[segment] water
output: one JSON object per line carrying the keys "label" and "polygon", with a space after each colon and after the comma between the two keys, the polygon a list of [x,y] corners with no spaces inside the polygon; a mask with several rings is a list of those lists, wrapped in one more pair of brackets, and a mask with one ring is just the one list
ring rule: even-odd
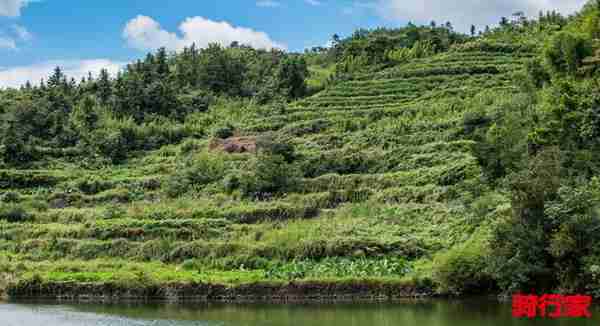
{"label": "water", "polygon": [[592,319],[566,319],[554,320],[548,319],[522,320],[512,318],[510,302],[502,304],[491,300],[481,299],[479,300],[457,301],[436,300],[416,302],[412,301],[390,304],[320,304],[268,305],[262,304],[248,305],[81,305],[21,304],[0,304],[0,325],[5,326],[189,326],[282,326],[288,325],[327,326],[463,326],[479,325],[494,326],[519,325],[600,325],[600,308],[592,309]]}

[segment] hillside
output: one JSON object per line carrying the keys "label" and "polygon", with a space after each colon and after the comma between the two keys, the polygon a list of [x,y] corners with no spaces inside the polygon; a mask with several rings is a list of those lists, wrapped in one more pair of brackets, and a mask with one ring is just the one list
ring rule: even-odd
{"label": "hillside", "polygon": [[[180,119],[144,121],[110,115],[103,106],[91,111],[84,101],[76,106],[80,125],[92,117],[102,123],[94,137],[108,142],[98,146],[95,139],[67,149],[52,145],[55,140],[37,141],[22,145],[21,152],[38,158],[28,163],[7,161],[0,173],[0,288],[7,287],[11,296],[73,296],[130,289],[137,296],[168,295],[135,291],[177,283],[184,287],[195,282],[238,287],[253,284],[289,286],[289,282],[364,285],[383,284],[408,289],[401,293],[464,293],[513,289],[505,283],[507,277],[486,260],[492,250],[515,250],[497,245],[504,221],[520,215],[515,192],[534,193],[527,185],[516,189],[511,180],[536,158],[527,159],[531,130],[541,130],[532,107],[545,107],[542,93],[550,89],[529,84],[533,63],[546,52],[542,47],[526,44],[516,45],[499,41],[502,28],[494,33],[454,44],[446,49],[353,74],[326,85],[313,96],[290,96],[289,103],[217,98],[206,108]],[[5,92],[4,100],[20,101],[17,92]],[[553,196],[553,205],[564,204]],[[535,182],[540,172],[529,175]],[[568,181],[571,188],[583,185]],[[538,142],[539,149],[551,144]],[[327,292],[326,286],[312,290]],[[162,106],[151,112],[161,114]],[[580,77],[583,83],[594,79]]]}

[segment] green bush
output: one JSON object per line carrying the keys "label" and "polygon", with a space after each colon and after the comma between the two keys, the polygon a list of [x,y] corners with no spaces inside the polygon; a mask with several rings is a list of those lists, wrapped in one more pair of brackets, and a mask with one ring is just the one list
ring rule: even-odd
{"label": "green bush", "polygon": [[292,192],[295,188],[300,175],[299,170],[291,164],[287,163],[283,156],[279,155],[273,155],[259,154],[250,161],[244,172],[242,172],[239,178],[240,182],[240,191],[246,196],[256,198],[268,198],[276,194],[287,192]]}
{"label": "green bush", "polygon": [[165,181],[167,182],[163,186],[165,193],[170,197],[175,198],[185,193],[193,188],[196,189],[200,189],[209,184],[220,180],[223,178],[226,172],[226,167],[222,158],[218,156],[206,154],[203,154],[197,157],[189,159],[185,164],[181,171],[177,172]]}
{"label": "green bush", "polygon": [[434,259],[433,264],[433,274],[434,280],[438,283],[441,292],[455,295],[466,294],[482,293],[490,289],[493,285],[493,281],[490,275],[486,272],[487,266],[487,258],[491,253],[484,232],[480,232],[473,235],[471,239],[465,243],[459,244],[455,246],[448,251],[437,255]]}
{"label": "green bush", "polygon": [[581,65],[583,59],[587,56],[592,54],[590,45],[582,36],[567,32],[559,32],[546,44],[543,55],[547,63],[554,72],[559,73],[575,73]]}
{"label": "green bush", "polygon": [[111,204],[105,208],[101,216],[105,219],[117,219],[125,217],[126,213],[126,211],[121,207],[115,204]]}
{"label": "green bush", "polygon": [[14,204],[0,204],[0,220],[2,220],[14,223],[30,221],[34,217],[26,211],[22,206]]}
{"label": "green bush", "polygon": [[85,194],[89,195],[93,195],[109,189],[112,187],[112,183],[100,179],[96,177],[87,177],[76,181],[76,186],[79,190]]}
{"label": "green bush", "polygon": [[228,174],[223,180],[223,187],[226,192],[230,194],[232,193],[240,187],[241,183],[239,177],[241,176],[234,174]]}
{"label": "green bush", "polygon": [[235,128],[230,124],[225,124],[227,125],[217,127],[214,129],[212,133],[213,137],[221,139],[225,139],[234,136]]}
{"label": "green bush", "polygon": [[259,136],[256,141],[256,146],[257,150],[263,153],[270,155],[280,155],[289,163],[293,162],[295,158],[295,150],[293,145],[288,142],[278,139],[274,135],[270,134]]}
{"label": "green bush", "polygon": [[124,162],[133,146],[130,142],[132,140],[127,138],[121,130],[96,130],[92,136],[92,143],[100,154],[110,159],[114,164]]}
{"label": "green bush", "polygon": [[17,203],[21,201],[21,197],[19,193],[14,192],[10,191],[8,191],[0,195],[0,202],[5,203]]}

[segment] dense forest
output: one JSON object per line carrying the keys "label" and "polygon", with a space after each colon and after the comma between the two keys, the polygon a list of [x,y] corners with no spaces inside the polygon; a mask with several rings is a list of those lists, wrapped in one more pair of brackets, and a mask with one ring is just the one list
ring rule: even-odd
{"label": "dense forest", "polygon": [[232,286],[262,282],[326,281],[379,282],[416,286],[422,291],[445,294],[510,293],[521,290],[584,292],[600,297],[600,64],[600,1],[593,0],[572,17],[545,11],[533,20],[518,12],[493,27],[472,27],[469,34],[455,32],[451,22],[357,31],[348,37],[333,36],[329,47],[316,47],[301,53],[259,50],[235,42],[228,46],[189,47],[174,54],[161,48],[110,77],[106,70],[78,81],[65,76],[59,66],[46,80],[0,91],[0,288],[17,297],[38,285],[74,282],[126,284],[139,287],[177,282],[207,282]]}

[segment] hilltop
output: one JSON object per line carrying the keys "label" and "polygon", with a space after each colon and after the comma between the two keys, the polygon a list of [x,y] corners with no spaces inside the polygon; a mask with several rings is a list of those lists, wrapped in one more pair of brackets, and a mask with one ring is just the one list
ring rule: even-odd
{"label": "hilltop", "polygon": [[598,292],[599,262],[596,205],[600,195],[598,146],[600,94],[597,71],[600,6],[592,2],[572,18],[549,12],[535,21],[519,16],[479,35],[466,36],[452,31],[451,24],[358,31],[346,40],[335,36],[332,48],[317,48],[302,54],[257,50],[236,43],[229,47],[187,48],[181,53],[169,54],[163,49],[129,66],[122,74],[70,82],[59,69],[42,85],[0,92],[1,133],[0,148],[0,285],[12,297],[87,298],[104,295],[104,300],[135,297],[227,299],[244,298],[394,297],[439,294],[499,293],[532,288]]}

